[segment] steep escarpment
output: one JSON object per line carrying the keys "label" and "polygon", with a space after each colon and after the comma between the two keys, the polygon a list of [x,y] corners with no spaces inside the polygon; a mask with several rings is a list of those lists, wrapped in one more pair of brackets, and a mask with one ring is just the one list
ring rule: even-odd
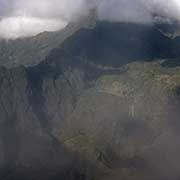
{"label": "steep escarpment", "polygon": [[[94,83],[96,78],[102,74],[107,74],[106,70],[96,67],[92,64],[85,62],[78,58],[73,59],[63,53],[63,57],[59,54],[53,53],[52,57],[50,56],[48,60],[36,66],[30,67],[29,68],[21,67],[13,68],[9,69],[2,67],[0,71],[1,86],[0,90],[1,98],[0,104],[1,124],[1,132],[0,136],[1,146],[1,172],[0,176],[5,179],[23,178],[42,179],[51,179],[55,178],[72,179],[76,179],[81,178],[78,176],[85,176],[86,171],[91,171],[96,165],[85,157],[78,159],[79,155],[75,152],[65,146],[64,141],[71,137],[71,129],[68,129],[68,116],[74,111],[77,102],[82,92],[86,89],[91,87]],[[85,164],[89,164],[87,169],[85,169]],[[72,62],[76,59],[76,65]],[[57,57],[54,61],[54,54]],[[58,56],[63,59],[62,60],[58,59]]]}
{"label": "steep escarpment", "polygon": [[66,34],[67,29],[63,31],[63,37],[57,32],[51,34],[45,33],[33,38],[18,40],[0,45],[1,60],[0,75],[0,170],[0,179],[11,180],[15,179],[48,180],[64,179],[71,180],[79,180],[124,179],[133,180],[178,179],[180,175],[179,163],[180,159],[179,152],[180,148],[179,137],[180,70],[179,65],[179,38],[172,39],[164,35],[155,27],[144,25],[102,22],[98,22],[91,27],[82,25],[77,28],[71,27],[73,31]]}
{"label": "steep escarpment", "polygon": [[[91,173],[95,179],[114,178],[119,179],[126,176],[130,179],[140,178],[144,179],[165,178],[177,178],[179,175],[179,157],[178,153],[180,146],[178,139],[179,97],[179,93],[180,81],[179,77],[180,70],[178,67],[172,68],[163,66],[163,62],[139,62],[116,68],[95,64],[80,57],[73,56],[61,49],[55,49],[45,61],[33,67],[1,68],[0,73],[1,80],[0,95],[1,131],[0,138],[2,151],[1,152],[1,168],[2,176],[8,179],[24,175],[35,179],[40,178],[44,178],[40,176],[42,171],[46,170],[45,177],[47,178],[66,177],[69,179],[89,178]],[[74,171],[74,163],[80,164]],[[69,178],[68,172],[73,172]]]}
{"label": "steep escarpment", "polygon": [[174,137],[178,137],[178,126],[179,112],[178,108],[179,100],[179,96],[177,92],[179,81],[178,71],[174,71],[162,68],[158,65],[154,64],[143,64],[140,63],[127,66],[128,71],[118,75],[102,76],[97,82],[96,87],[92,90],[87,91],[80,99],[76,109],[72,116],[71,121],[76,123],[80,132],[83,132],[96,137],[100,143],[105,143],[119,159],[119,164],[115,167],[125,167],[123,168],[131,167],[141,169],[141,172],[146,171],[150,171],[146,178],[150,176],[153,180],[156,177],[151,177],[152,173],[158,174],[164,178],[171,178],[174,176],[178,177],[178,156],[175,152],[179,149],[178,140]]}
{"label": "steep escarpment", "polygon": [[[1,95],[0,107],[1,119],[1,132],[0,136],[1,146],[1,175],[0,175],[2,179],[15,179],[26,178],[27,175],[29,179],[56,176],[57,172],[61,173],[59,167],[65,167],[63,168],[65,171],[67,164],[71,163],[69,157],[60,143],[54,141],[43,129],[41,125],[33,111],[33,107],[29,101],[28,88],[28,83],[26,75],[26,70],[22,67],[18,67],[20,68],[8,70],[4,68],[1,68],[1,89],[0,87]],[[44,174],[44,170],[48,170],[45,176]]]}

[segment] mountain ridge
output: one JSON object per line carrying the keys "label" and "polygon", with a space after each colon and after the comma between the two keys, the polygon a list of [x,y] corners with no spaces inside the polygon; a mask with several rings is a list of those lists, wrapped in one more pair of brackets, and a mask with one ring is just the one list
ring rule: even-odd
{"label": "mountain ridge", "polygon": [[[179,56],[174,50],[176,50],[180,40],[177,36],[174,39],[174,35],[167,33],[168,29],[165,31],[160,28],[166,26],[165,24],[160,26],[148,25],[142,25],[126,23],[116,23],[101,21],[96,21],[96,15],[92,14],[92,15],[84,18],[77,23],[71,23],[61,30],[56,32],[47,32],[41,33],[36,36],[23,39],[12,40],[6,41],[1,41],[0,46],[0,65],[12,67],[22,65],[29,66],[35,65],[46,59],[46,58],[53,49],[58,48],[58,46],[64,46],[64,44],[77,35],[82,32],[86,32],[88,39],[88,33],[92,33],[92,42],[88,42],[89,46],[94,46],[98,43],[100,43],[100,38],[103,38],[110,42],[102,42],[106,44],[112,43],[108,48],[114,48],[112,46],[117,46],[120,52],[117,56],[121,56],[125,50],[125,52],[121,59],[125,59],[130,61],[134,59],[139,60],[144,59],[145,57],[137,56],[137,51],[142,54],[141,52],[147,53],[146,54],[146,59],[152,59],[152,56],[148,57],[148,52],[150,56],[154,47],[158,50],[165,51],[161,53],[169,52],[169,58],[173,58]],[[138,49],[135,45],[137,40],[139,44],[144,44],[145,48]],[[131,49],[130,53],[133,55],[128,56],[127,49]],[[91,54],[101,53],[94,50]],[[160,55],[154,58],[164,58]],[[155,38],[150,38],[150,36],[158,36]],[[117,35],[117,40],[113,34],[113,33]],[[96,35],[96,39],[93,40],[94,35]],[[120,45],[121,37],[122,39],[122,45]],[[134,48],[135,48],[134,52],[136,54],[132,54]],[[167,53],[163,56],[167,58]],[[110,31],[114,31],[111,35]],[[115,52],[111,55],[119,53]],[[112,42],[113,37],[115,42]],[[122,36],[118,33],[121,32]],[[92,45],[89,43],[95,43]],[[103,47],[103,44],[99,45]],[[91,50],[94,47],[90,47]],[[149,40],[147,39],[149,36]],[[115,44],[119,44],[118,46]]]}
{"label": "mountain ridge", "polygon": [[[5,54],[4,59],[0,56],[1,61],[0,72],[0,122],[1,126],[0,137],[0,176],[5,180],[23,179],[38,180],[54,180],[58,179],[69,180],[81,180],[122,179],[133,180],[178,179],[180,175],[179,164],[180,160],[179,153],[180,148],[179,135],[180,74],[179,59],[180,53],[178,48],[179,42],[178,37],[174,40],[165,36],[153,26],[124,23],[98,22],[95,17],[90,24],[86,23],[71,25],[59,32],[43,33],[33,38],[11,41],[8,46],[0,45],[0,52]],[[37,46],[45,50],[42,54]],[[5,59],[11,55],[11,60]]]}

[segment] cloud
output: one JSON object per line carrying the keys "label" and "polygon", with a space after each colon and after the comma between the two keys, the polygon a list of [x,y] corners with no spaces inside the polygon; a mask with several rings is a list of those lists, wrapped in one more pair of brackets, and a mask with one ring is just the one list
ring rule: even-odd
{"label": "cloud", "polygon": [[119,0],[121,1],[115,0],[111,0],[110,2],[107,0],[103,0],[99,5],[98,10],[99,8],[99,17],[102,19],[113,21],[123,21],[132,22],[143,23],[147,23],[152,22],[152,17],[151,15],[144,6],[144,2],[143,2],[140,0]]}
{"label": "cloud", "polygon": [[60,29],[64,27],[67,23],[71,21],[75,21],[79,17],[88,13],[88,10],[93,7],[97,7],[99,18],[104,20],[115,21],[135,22],[140,23],[152,23],[153,19],[152,14],[162,15],[162,16],[166,17],[174,18],[180,21],[180,0],[75,0],[33,0],[29,1],[23,0],[0,0],[0,37],[11,38],[16,38],[22,36],[29,36],[34,35],[43,31],[51,31]]}
{"label": "cloud", "polygon": [[54,19],[48,19],[42,18],[44,19],[33,17],[25,17],[20,16],[16,17],[11,17],[3,18],[1,22],[0,23],[0,37],[2,37],[8,39],[15,39],[23,36],[24,37],[32,36],[44,31],[55,31],[60,29],[66,26],[67,23],[66,22]]}
{"label": "cloud", "polygon": [[41,18],[63,18],[68,20],[72,18],[75,15],[83,13],[83,11],[86,11],[86,1],[84,0],[75,0],[77,1],[69,0],[33,0],[29,1],[23,0],[15,0],[13,14],[16,15],[26,15]]}
{"label": "cloud", "polygon": [[31,36],[39,33],[43,31],[53,31],[64,28],[64,27],[68,22],[77,18],[82,15],[87,13],[86,5],[86,1],[82,0],[76,0],[76,3],[72,0],[33,0],[29,1],[23,0],[0,0],[0,37],[14,39],[23,36]]}
{"label": "cloud", "polygon": [[107,19],[113,21],[122,21],[135,22],[139,22],[148,23],[153,21],[153,19],[152,14],[156,14],[162,16],[170,18],[173,18],[180,21],[180,1],[178,0],[102,0],[100,4],[99,3],[99,8],[100,18],[105,19]]}

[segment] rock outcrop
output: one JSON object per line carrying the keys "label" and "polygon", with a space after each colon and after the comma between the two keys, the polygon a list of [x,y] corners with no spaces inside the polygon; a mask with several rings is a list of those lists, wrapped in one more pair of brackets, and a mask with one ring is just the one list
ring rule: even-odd
{"label": "rock outcrop", "polygon": [[[0,178],[4,180],[23,179],[48,179],[78,180],[93,179],[128,179],[133,180],[178,179],[180,175],[180,159],[179,152],[180,148],[179,135],[180,71],[178,58],[174,59],[168,59],[178,55],[179,51],[175,47],[170,39],[158,35],[161,41],[151,40],[149,45],[149,37],[143,41],[139,39],[122,39],[122,35],[118,35],[120,28],[124,33],[122,24],[104,23],[97,24],[93,29],[80,29],[60,45],[53,46],[42,61],[35,58],[36,64],[29,66],[24,58],[25,64],[20,61],[14,66],[12,62],[10,66],[0,68],[0,150]],[[139,26],[134,27],[138,32],[129,32],[133,38],[142,32]],[[129,52],[129,56],[135,59],[127,59],[128,52],[122,53],[124,47]],[[140,42],[146,42],[140,47],[134,46]],[[21,43],[26,40],[17,40],[13,43]],[[40,35],[31,39],[38,41]],[[47,40],[48,44],[51,47],[51,41]],[[13,51],[5,46],[5,50]],[[53,42],[57,38],[53,37]]]}

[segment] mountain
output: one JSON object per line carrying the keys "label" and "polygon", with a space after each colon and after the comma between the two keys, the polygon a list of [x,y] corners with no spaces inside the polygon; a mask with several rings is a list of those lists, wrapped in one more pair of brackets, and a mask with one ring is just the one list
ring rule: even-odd
{"label": "mountain", "polygon": [[0,42],[0,121],[1,125],[0,138],[0,177],[4,180],[24,179],[37,180],[54,180],[58,179],[69,180],[105,180],[123,179],[132,180],[154,180],[158,179],[169,180],[178,180],[180,175],[179,163],[180,159],[179,152],[180,148],[179,137],[180,70],[179,63],[179,37],[170,38],[165,35],[156,26],[150,25],[96,21],[96,14],[92,12],[92,16],[81,19],[79,23],[71,24],[61,31],[50,33],[46,32],[34,37]]}
{"label": "mountain", "polygon": [[[137,24],[121,23],[98,22],[95,28],[81,28],[83,25],[71,24],[64,29],[60,31],[51,33],[46,32],[32,38],[19,39],[14,41],[1,41],[0,44],[1,49],[0,52],[0,64],[8,67],[22,65],[28,66],[37,64],[46,59],[52,50],[60,46],[65,49],[69,49],[73,55],[78,56],[82,56],[85,58],[91,58],[92,61],[96,63],[96,61],[102,61],[99,63],[108,63],[109,60],[115,65],[119,65],[136,60],[151,60],[159,58],[172,58],[179,57],[179,51],[177,50],[180,42],[179,37],[173,39],[167,36],[163,28],[165,25],[158,26]],[[69,39],[69,42],[64,40]],[[85,40],[88,43],[84,44]]]}
{"label": "mountain", "polygon": [[77,31],[82,28],[88,28],[88,29],[93,27],[95,22],[96,22],[96,13],[93,9],[90,14],[86,17],[86,16],[82,18],[77,22],[75,23],[73,22],[68,25],[63,29],[59,31],[55,32],[43,32],[36,36],[28,38],[22,38],[15,40],[5,40],[1,39],[0,42],[0,64],[3,65],[11,67],[11,66],[26,65],[34,65],[39,63],[45,59],[51,51],[62,43],[69,37]]}

